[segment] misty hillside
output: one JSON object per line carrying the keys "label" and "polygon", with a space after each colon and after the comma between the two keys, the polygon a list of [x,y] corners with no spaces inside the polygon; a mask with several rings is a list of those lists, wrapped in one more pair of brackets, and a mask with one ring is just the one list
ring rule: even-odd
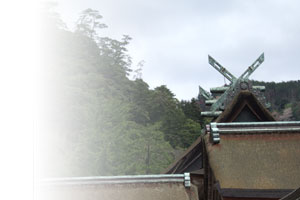
{"label": "misty hillside", "polygon": [[[127,46],[132,38],[125,35],[119,40],[101,36],[101,30],[107,26],[102,22],[102,17],[96,10],[88,9],[82,12],[77,23],[75,32],[66,29],[58,14],[48,9],[45,14],[45,21],[43,29],[43,57],[42,68],[43,74],[41,91],[44,95],[43,110],[45,129],[41,131],[40,140],[41,147],[40,152],[47,152],[39,156],[48,159],[43,161],[45,165],[40,176],[86,176],[160,173],[185,149],[199,136],[201,131],[200,118],[200,110],[195,102],[181,102],[176,99],[174,94],[164,85],[151,89],[140,77],[140,71],[133,72],[131,58],[127,51]],[[130,74],[136,77],[132,80],[128,78]]]}
{"label": "misty hillside", "polygon": [[[44,14],[43,36],[42,41],[43,57],[41,65],[43,85],[39,88],[43,95],[41,112],[44,117],[41,121],[44,126],[39,135],[39,151],[42,162],[45,166],[41,167],[40,176],[86,176],[160,173],[200,136],[204,121],[201,117],[201,110],[196,99],[189,100],[180,102],[170,90],[164,85],[151,89],[141,77],[141,71],[132,65],[131,58],[126,49],[132,38],[126,35],[120,40],[101,36],[101,30],[108,27],[102,22],[102,17],[96,10],[88,9],[82,12],[78,19],[75,30],[71,31],[67,29],[57,13],[47,7]],[[269,83],[259,82],[258,84],[266,86],[266,97],[272,105],[274,114],[285,116],[289,120],[300,120],[300,81],[295,81],[283,83]]]}

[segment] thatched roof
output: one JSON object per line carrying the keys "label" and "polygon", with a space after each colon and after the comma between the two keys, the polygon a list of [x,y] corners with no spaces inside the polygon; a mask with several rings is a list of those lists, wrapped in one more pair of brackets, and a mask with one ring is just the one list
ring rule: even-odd
{"label": "thatched roof", "polygon": [[134,176],[114,176],[92,177],[80,177],[58,178],[39,181],[36,189],[37,193],[37,199],[50,200],[95,200],[117,200],[121,199],[140,200],[140,199],[147,200],[164,200],[168,199],[177,200],[185,200],[198,199],[197,187],[192,183],[186,184],[186,175],[136,175]]}
{"label": "thatched roof", "polygon": [[268,133],[266,134],[260,134],[220,135],[221,142],[218,144],[214,144],[210,143],[208,133],[205,137],[205,141],[209,162],[215,177],[219,183],[221,188],[257,189],[295,189],[299,187],[300,183],[300,133],[291,133],[286,134],[275,133],[277,134]]}

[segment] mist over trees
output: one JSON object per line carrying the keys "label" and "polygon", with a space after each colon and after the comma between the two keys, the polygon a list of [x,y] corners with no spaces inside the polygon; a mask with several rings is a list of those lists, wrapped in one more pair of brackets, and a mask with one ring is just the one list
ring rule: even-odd
{"label": "mist over trees", "polygon": [[[141,78],[143,61],[141,61],[137,70],[133,70],[133,65],[127,47],[132,38],[125,34],[121,40],[101,36],[101,30],[107,27],[98,11],[91,9],[84,10],[79,17],[74,31],[68,30],[51,5],[45,8],[43,14],[44,22],[42,28],[41,50],[42,55],[41,68],[41,86],[39,87],[41,108],[38,137],[38,146],[39,158],[43,164],[40,171],[40,176],[45,177],[72,176],[88,176],[138,174],[151,174],[160,173],[200,136],[205,120],[200,116],[201,109],[196,98],[188,101],[180,101],[176,99],[174,94],[164,85],[151,89],[147,83]],[[258,85],[266,85],[266,97],[271,103],[275,112],[282,113],[285,108],[292,108],[292,119],[300,120],[300,83],[297,81],[284,83],[269,83],[259,82]]]}
{"label": "mist over trees", "polygon": [[127,46],[131,40],[130,36],[125,35],[119,40],[101,36],[101,29],[107,28],[98,11],[90,9],[84,10],[79,17],[74,31],[68,30],[57,13],[48,8],[44,16],[46,22],[43,27],[42,50],[43,57],[42,62],[42,77],[44,85],[40,88],[46,101],[43,106],[45,130],[40,136],[41,151],[48,153],[40,154],[45,165],[41,173],[45,176],[87,176],[160,173],[169,165],[182,150],[188,147],[200,134],[201,127],[197,118],[200,113],[200,109],[186,102],[179,102],[171,91],[164,85],[152,89],[141,79],[140,70],[133,81],[128,78],[133,68],[131,58],[127,51]]}

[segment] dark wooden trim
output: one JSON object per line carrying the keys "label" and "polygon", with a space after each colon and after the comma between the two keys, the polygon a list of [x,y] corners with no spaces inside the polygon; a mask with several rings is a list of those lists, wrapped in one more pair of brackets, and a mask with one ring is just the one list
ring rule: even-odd
{"label": "dark wooden trim", "polygon": [[202,156],[202,155],[201,151],[193,160],[186,164],[186,166],[180,171],[184,171],[193,164],[196,160]]}
{"label": "dark wooden trim", "polygon": [[244,102],[242,102],[238,105],[240,106],[236,106],[237,108],[237,110],[236,111],[231,113],[231,116],[229,115],[227,120],[230,122],[233,122],[238,116],[244,108],[246,104],[245,100]]}
{"label": "dark wooden trim", "polygon": [[226,188],[222,188],[221,191],[221,195],[224,197],[244,198],[281,198],[285,196],[293,191],[293,189],[238,189]]}
{"label": "dark wooden trim", "polygon": [[300,186],[299,188],[290,193],[279,200],[295,200],[300,199]]}
{"label": "dark wooden trim", "polygon": [[187,161],[189,157],[189,154],[191,154],[198,148],[202,148],[201,146],[203,142],[202,139],[202,134],[203,136],[205,132],[204,128],[201,132],[201,134],[196,140],[181,156],[174,162],[170,165],[169,166],[164,172],[161,173],[165,174],[169,174],[180,173],[182,172],[178,172],[178,169],[182,167]]}
{"label": "dark wooden trim", "polygon": [[249,105],[251,104],[247,101],[249,100],[245,100],[245,102],[243,102],[239,109],[237,110],[239,111],[236,111],[229,121],[233,122],[234,121],[236,120],[238,116],[243,110],[243,109],[247,107],[256,117],[259,121],[263,121],[264,120],[260,117],[262,116],[259,116],[255,110],[256,109],[253,109],[252,105]]}

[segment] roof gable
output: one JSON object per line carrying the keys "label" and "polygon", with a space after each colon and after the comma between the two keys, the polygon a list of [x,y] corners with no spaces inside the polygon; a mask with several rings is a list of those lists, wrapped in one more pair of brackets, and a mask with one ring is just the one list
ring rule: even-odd
{"label": "roof gable", "polygon": [[259,101],[255,96],[254,94],[248,91],[240,91],[233,99],[230,104],[226,107],[225,111],[216,119],[216,122],[236,122],[257,121],[275,121],[274,117],[271,114]]}
{"label": "roof gable", "polygon": [[253,112],[251,108],[252,107],[249,107],[246,103],[245,105],[242,109],[240,113],[238,113],[238,114],[234,120],[232,121],[235,122],[254,122],[261,121],[259,116],[255,114],[257,113],[255,112]]}

